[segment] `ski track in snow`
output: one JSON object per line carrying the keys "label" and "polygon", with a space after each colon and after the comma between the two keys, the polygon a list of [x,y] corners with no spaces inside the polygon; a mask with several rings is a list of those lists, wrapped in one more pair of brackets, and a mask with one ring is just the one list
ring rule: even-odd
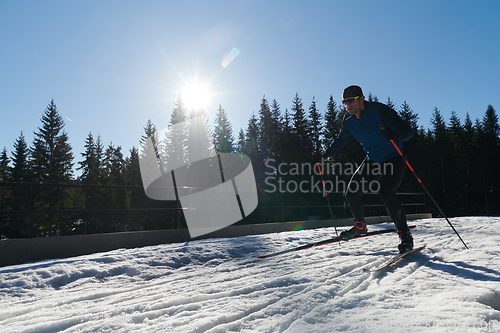
{"label": "ski track in snow", "polygon": [[[344,242],[262,259],[257,256],[328,238],[334,234],[333,228],[329,228],[225,239],[213,239],[116,251],[72,258],[51,260],[0,268],[0,332],[11,332],[297,332],[500,332],[500,250],[499,243],[500,217],[463,217],[450,219],[470,249],[466,250],[444,219],[431,219],[415,221],[417,228],[412,231],[416,246],[425,243],[428,248],[410,255],[386,270],[371,273],[363,271],[363,267],[377,266],[397,252],[398,237],[395,233]],[[392,224],[381,224],[370,229],[391,228]]]}

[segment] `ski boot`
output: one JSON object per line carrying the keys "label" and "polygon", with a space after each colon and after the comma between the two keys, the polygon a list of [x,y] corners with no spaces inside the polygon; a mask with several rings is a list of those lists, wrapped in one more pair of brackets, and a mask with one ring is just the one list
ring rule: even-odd
{"label": "ski boot", "polygon": [[367,227],[365,222],[363,221],[355,221],[355,226],[348,230],[344,231],[340,233],[340,238],[343,239],[349,239],[367,234]]}
{"label": "ski boot", "polygon": [[409,230],[402,231],[398,230],[398,234],[400,239],[400,243],[398,246],[399,253],[403,253],[409,251],[413,249],[413,238]]}

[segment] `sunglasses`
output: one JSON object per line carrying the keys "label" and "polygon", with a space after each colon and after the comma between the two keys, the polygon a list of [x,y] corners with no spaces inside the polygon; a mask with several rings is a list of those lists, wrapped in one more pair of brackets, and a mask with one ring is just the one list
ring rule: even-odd
{"label": "sunglasses", "polygon": [[349,104],[356,101],[356,100],[360,98],[360,96],[355,96],[357,97],[352,97],[344,99],[342,101],[343,104]]}

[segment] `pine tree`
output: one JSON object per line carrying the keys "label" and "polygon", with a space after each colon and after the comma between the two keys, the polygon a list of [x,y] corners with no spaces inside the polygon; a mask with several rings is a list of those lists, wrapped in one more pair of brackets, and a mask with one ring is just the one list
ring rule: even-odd
{"label": "pine tree", "polygon": [[174,108],[171,116],[170,125],[174,125],[184,121],[188,118],[188,111],[185,105],[181,95],[179,95],[178,98],[175,103],[175,107]]}
{"label": "pine tree", "polygon": [[338,123],[339,112],[336,103],[331,94],[329,101],[327,105],[327,109],[325,115],[325,127],[324,132],[325,144],[325,148],[328,148],[339,134],[340,130],[339,121]]}
{"label": "pine tree", "polygon": [[283,121],[281,113],[281,109],[280,105],[276,99],[274,99],[271,104],[271,112],[272,126],[271,124],[272,132],[270,146],[272,154],[275,159],[280,157],[282,144],[283,127],[282,123]]}
{"label": "pine tree", "polygon": [[409,125],[415,134],[416,133],[418,129],[418,118],[419,120],[418,114],[415,113],[411,108],[406,101],[404,101],[399,110],[399,115],[405,123]]}
{"label": "pine tree", "polygon": [[188,132],[188,118],[196,115],[193,113],[189,116],[181,95],[179,95],[174,107],[169,124],[169,128],[163,142],[162,146],[157,147],[157,151],[162,152],[163,164],[162,170],[172,170],[181,165],[183,165],[187,162],[189,157],[187,143],[189,133]]}
{"label": "pine tree", "polygon": [[100,136],[99,134],[97,139],[95,141],[91,132],[87,137],[86,142],[84,146],[86,148],[85,152],[80,154],[85,159],[77,164],[81,165],[76,170],[82,170],[82,173],[80,177],[80,181],[84,184],[90,184],[97,185],[102,183],[104,177],[103,162],[103,147]]}
{"label": "pine tree", "polygon": [[461,124],[461,122],[456,112],[454,111],[453,110],[450,119],[450,124],[449,128],[451,136],[455,140],[454,144],[457,149],[461,146],[462,146],[461,141],[463,141],[464,133],[464,129]]}
{"label": "pine tree", "polygon": [[310,134],[313,146],[313,150],[319,153],[322,152],[322,140],[321,136],[322,134],[323,128],[321,120],[321,115],[317,109],[316,104],[315,98],[313,97],[311,104],[309,108],[309,114]]}
{"label": "pine tree", "polygon": [[272,156],[271,150],[274,140],[274,135],[273,131],[274,127],[272,113],[269,104],[265,96],[262,99],[259,111],[259,121],[258,119],[259,135],[260,151],[264,158],[268,158]]}
{"label": "pine tree", "polygon": [[[144,135],[141,136],[139,143],[139,148],[138,155],[139,161],[144,162],[140,166],[141,184],[143,175],[155,175],[159,174],[164,175],[166,165],[163,161],[166,153],[162,147],[164,147],[164,141],[161,140],[167,140],[167,138],[161,138],[156,126],[149,118],[144,128]],[[147,151],[148,147],[153,149],[154,153],[154,156],[148,156]],[[151,179],[148,181],[153,181],[156,179]],[[152,148],[148,146],[152,144]],[[158,206],[158,203],[154,204]],[[154,225],[154,222],[150,223]]]}
{"label": "pine tree", "polygon": [[[408,158],[412,161],[412,165],[420,170],[421,168],[426,166],[421,162],[425,161],[423,157],[426,153],[426,148],[424,145],[423,133],[420,132],[418,128],[418,114],[414,112],[405,100],[397,112],[401,118],[412,130],[414,137],[410,140],[405,142],[404,145],[405,152],[408,154]],[[401,190],[405,190],[409,192],[419,192],[422,190],[414,180],[414,176],[409,172],[405,172],[404,179],[402,183]],[[421,157],[423,158],[416,158]]]}
{"label": "pine tree", "polygon": [[287,162],[291,162],[294,158],[294,145],[293,122],[292,118],[289,113],[288,108],[285,108],[285,112],[283,117],[282,134],[279,141],[280,143],[280,161]]}
{"label": "pine tree", "polygon": [[283,129],[284,133],[292,135],[293,131],[293,125],[292,123],[293,121],[288,110],[288,108],[285,109],[284,120]]}
{"label": "pine tree", "polygon": [[466,123],[467,136],[472,134],[471,155],[471,167],[473,171],[471,173],[471,181],[469,185],[473,194],[471,197],[471,204],[473,209],[477,212],[483,213],[483,214],[489,210],[488,203],[488,185],[486,182],[486,174],[485,161],[486,157],[483,149],[484,133],[483,124],[477,117],[472,124],[472,131],[468,132]]}
{"label": "pine tree", "polygon": [[448,168],[448,174],[449,178],[454,180],[447,185],[449,190],[448,193],[449,199],[453,204],[451,208],[453,209],[452,214],[461,214],[465,213],[466,201],[466,195],[465,190],[467,182],[465,176],[470,168],[469,161],[466,157],[465,146],[466,148],[466,133],[456,112],[452,111],[449,128],[448,127],[450,144],[451,149],[448,155],[449,160],[447,165],[456,166]]}
{"label": "pine tree", "polygon": [[158,132],[156,126],[156,124],[155,126],[149,118],[144,129],[145,134],[141,137],[139,142],[142,147],[150,137],[154,146],[156,151],[158,154],[158,150],[157,148],[159,140],[158,136]]}
{"label": "pine tree", "polygon": [[435,140],[443,140],[446,134],[446,124],[440,110],[436,107],[433,110],[431,122],[432,128],[432,134]]}
{"label": "pine tree", "polygon": [[490,148],[493,149],[499,145],[500,129],[499,120],[495,110],[491,104],[487,108],[486,112],[483,118],[483,130],[486,137],[486,141],[490,143]]}
{"label": "pine tree", "polygon": [[479,159],[482,161],[480,169],[483,177],[483,183],[486,214],[490,214],[491,203],[500,201],[500,178],[497,171],[497,167],[500,162],[500,154],[499,150],[500,146],[500,141],[499,137],[500,133],[500,126],[498,121],[498,117],[495,110],[492,105],[488,105],[487,109],[481,123],[481,130],[478,137],[479,150],[480,154]]}
{"label": "pine tree", "polygon": [[464,123],[464,144],[463,149],[465,157],[466,163],[464,163],[464,189],[463,189],[465,197],[465,213],[469,215],[471,211],[476,209],[476,196],[471,193],[477,193],[477,186],[476,173],[472,170],[476,170],[476,157],[477,151],[475,139],[475,128],[469,113],[467,113]]}
{"label": "pine tree", "polygon": [[[93,185],[103,185],[106,183],[104,166],[104,147],[99,134],[96,140],[90,132],[85,141],[85,152],[81,154],[84,160],[77,163],[80,165],[77,169],[82,171],[79,179],[82,184]],[[82,199],[82,205],[88,210],[94,210],[110,208],[106,206],[106,198],[107,194],[105,190],[97,188],[84,188],[81,193]],[[98,232],[102,231],[102,225],[107,217],[99,214],[86,213],[82,216],[82,220],[76,229],[81,233]]]}
{"label": "pine tree", "polygon": [[[42,183],[62,184],[69,183],[72,179],[73,156],[67,134],[64,130],[64,123],[57,110],[56,106],[52,100],[46,109],[42,117],[42,127],[35,133],[35,137],[31,151],[31,159],[34,181]],[[70,191],[62,188],[51,188],[44,191],[36,201],[37,209],[62,210],[69,204]],[[67,217],[61,214],[56,215],[39,215],[38,226],[38,234],[42,236],[52,236],[57,235],[61,225],[66,223]]]}
{"label": "pine tree", "polygon": [[11,179],[10,165],[9,167],[10,160],[7,154],[7,149],[8,148],[4,147],[0,156],[0,182],[9,182]]}
{"label": "pine tree", "polygon": [[394,103],[389,96],[386,104],[386,105],[390,107],[390,108],[395,110],[396,109],[396,105]]}
{"label": "pine tree", "polygon": [[[133,147],[129,151],[129,155],[125,160],[123,174],[123,180],[126,185],[142,187],[142,181],[139,163],[139,153],[137,148]],[[141,208],[147,207],[148,198],[146,197],[142,188],[132,188],[126,191],[126,207],[130,209]],[[143,230],[146,219],[143,212],[135,212],[133,211],[126,214],[126,216],[122,224],[125,231],[136,231]]]}
{"label": "pine tree", "polygon": [[[142,183],[142,172],[147,173],[156,174],[156,170],[160,170],[160,174],[164,174],[165,166],[160,158],[164,158],[165,152],[163,148],[164,144],[162,141],[167,139],[166,137],[161,138],[156,126],[149,118],[144,129],[144,133],[139,142],[138,160],[148,159],[148,161],[153,157],[149,156],[146,156],[145,151],[146,146],[150,141],[153,147],[156,159],[156,163],[146,163],[147,167],[155,170],[141,170],[145,165],[140,165],[139,170],[141,177],[141,185]],[[163,218],[162,213],[151,213],[147,215],[148,219],[143,219],[142,223],[133,227],[133,229],[140,230],[144,228],[148,230],[158,229],[160,222]],[[149,199],[143,190],[141,194],[137,194],[140,199],[138,203],[139,207],[156,208],[164,208],[165,204],[164,202]]]}
{"label": "pine tree", "polygon": [[[12,159],[13,165],[10,177],[11,181],[17,183],[27,183],[32,182],[32,178],[31,169],[29,161],[29,150],[22,132],[14,144],[14,150],[12,153]],[[26,237],[30,235],[28,224],[28,217],[25,215],[15,215],[7,217],[9,226],[6,235],[10,238],[17,238]],[[30,209],[29,193],[27,193],[26,189],[19,187],[13,187],[7,201],[8,206],[13,210],[26,211]]]}
{"label": "pine tree", "polygon": [[31,152],[35,181],[43,183],[66,183],[70,181],[72,177],[73,155],[71,151],[71,147],[68,141],[68,137],[64,129],[65,124],[62,118],[59,114],[53,100],[52,100],[46,109],[42,118],[42,127],[38,128],[38,132],[35,132],[35,138]]}
{"label": "pine tree", "polygon": [[249,121],[245,136],[245,148],[244,148],[246,155],[255,161],[260,160],[259,141],[260,134],[259,131],[258,121],[254,112]]}
{"label": "pine tree", "polygon": [[370,91],[367,99],[368,102],[379,102],[378,98],[375,94],[374,96]]}
{"label": "pine tree", "polygon": [[127,185],[140,186],[142,185],[142,181],[140,173],[139,161],[139,157],[138,148],[132,147],[129,151],[130,155],[125,159],[124,170],[124,180]]}
{"label": "pine tree", "polygon": [[[106,148],[104,152],[103,165],[105,185],[124,185],[123,175],[124,163],[123,155],[121,146],[115,146],[111,142]],[[122,189],[105,189],[104,202],[104,206],[108,209],[122,209],[126,208],[126,192]],[[99,224],[100,232],[115,232],[124,230],[123,217],[119,215],[111,213],[105,213],[101,224]]]}
{"label": "pine tree", "polygon": [[[194,129],[191,125],[190,136],[194,130],[195,131],[197,136],[198,135],[204,132],[203,136],[209,138],[213,137],[213,133],[210,128],[207,115],[204,109],[197,109],[199,110],[192,111],[189,117],[190,122],[194,118],[200,117],[201,119],[200,128]],[[211,156],[214,150],[214,143],[210,139],[203,143],[206,143],[203,148],[199,147],[195,148],[197,153],[199,149],[206,149]],[[187,146],[187,152],[185,155],[189,159],[191,152],[191,147]]]}
{"label": "pine tree", "polygon": [[232,131],[232,126],[224,109],[219,105],[214,122],[213,140],[216,151],[220,153],[229,153],[233,152],[234,139]]}
{"label": "pine tree", "polygon": [[243,129],[240,129],[238,136],[238,138],[236,152],[243,154],[245,154],[245,140],[246,142],[245,135]]}
{"label": "pine tree", "polygon": [[446,170],[450,166],[446,165],[449,163],[448,154],[450,150],[448,133],[446,124],[440,110],[436,106],[433,111],[431,122],[432,128],[430,131],[433,149],[430,153],[431,158],[429,162],[434,170],[440,170],[434,174],[440,178],[435,177],[433,181],[435,193],[439,192],[438,187],[441,190],[442,196],[436,196],[437,198],[441,197],[445,209],[448,207],[447,184],[448,179]]}
{"label": "pine tree", "polygon": [[122,173],[124,166],[124,162],[122,150],[122,147],[120,146],[115,147],[111,142],[106,149],[104,154],[103,167],[104,165],[106,183],[110,185],[123,185]]}
{"label": "pine tree", "polygon": [[302,101],[297,92],[292,102],[293,124],[293,142],[296,146],[295,155],[295,159],[298,161],[307,161],[310,157],[314,148],[310,133],[310,124],[306,116],[305,110],[303,109],[303,105]]}
{"label": "pine tree", "polygon": [[160,137],[156,125],[155,126],[149,118],[144,128],[144,135],[141,136],[139,143],[139,158],[142,159],[146,158],[145,154],[145,150],[148,142],[151,142],[154,151],[156,156],[157,161],[157,165],[155,167],[159,168],[163,172],[165,166],[162,163],[160,157],[163,158],[164,151],[164,143]]}
{"label": "pine tree", "polygon": [[12,158],[13,166],[11,172],[11,180],[16,183],[27,182],[31,182],[32,180],[31,170],[29,161],[29,157],[30,153],[23,134],[22,131],[19,137],[14,144],[14,151],[12,154]]}

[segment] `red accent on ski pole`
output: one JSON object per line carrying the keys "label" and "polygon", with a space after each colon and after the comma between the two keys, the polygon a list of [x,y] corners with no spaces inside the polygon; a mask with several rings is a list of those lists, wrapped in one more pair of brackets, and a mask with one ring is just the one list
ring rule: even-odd
{"label": "red accent on ski pole", "polygon": [[[390,139],[391,143],[393,144],[395,148],[402,157],[403,155],[403,154],[399,148],[395,143],[393,139]],[[411,166],[407,160],[405,158],[405,161],[407,165],[412,172],[414,172],[413,168]],[[385,127],[382,125],[380,125],[380,128],[383,130],[385,130]],[[421,181],[418,177],[417,179],[421,184]]]}
{"label": "red accent on ski pole", "polygon": [[[400,155],[403,156],[403,154],[399,148],[395,143],[394,140],[390,139],[392,140],[390,140],[391,142],[394,146]],[[414,170],[407,160],[405,158],[405,162],[409,168],[412,172],[416,172]],[[421,184],[421,181],[419,177],[417,177],[417,179]]]}
{"label": "red accent on ski pole", "polygon": [[321,179],[323,186],[324,191],[324,195],[327,196],[326,188],[325,183],[322,177],[322,173],[320,167],[319,162],[317,162],[318,169],[321,177]]}
{"label": "red accent on ski pole", "polygon": [[[468,247],[457,231],[449,220],[448,218],[441,208],[437,203],[426,187],[420,179],[416,172],[413,169],[406,158],[402,153],[395,143],[392,139],[390,140],[410,169],[415,177],[421,185],[425,192],[429,197],[436,207],[440,213],[445,219],[449,225],[461,241],[466,249],[470,249]],[[383,125],[381,125],[381,129],[383,130],[384,129]]]}

